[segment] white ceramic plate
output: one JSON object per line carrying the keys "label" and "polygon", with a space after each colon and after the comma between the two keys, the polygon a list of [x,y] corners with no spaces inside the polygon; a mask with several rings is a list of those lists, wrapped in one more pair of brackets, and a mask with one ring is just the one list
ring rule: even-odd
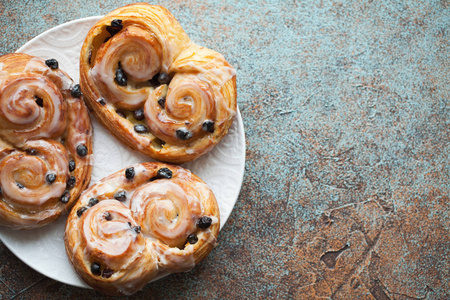
{"label": "white ceramic plate", "polygon": [[[229,216],[238,197],[243,178],[245,161],[245,138],[242,120],[239,111],[226,137],[209,153],[192,162],[183,165],[200,177],[210,186],[217,198],[220,210],[221,224],[222,229]],[[3,243],[20,259],[32,268],[46,276],[58,281],[75,286],[82,287],[88,287],[77,275],[71,266],[65,252],[63,239],[66,217],[64,216],[57,221],[42,228],[25,231],[15,231],[0,227],[0,237]],[[65,71],[77,82],[79,81],[79,53],[84,40],[89,30],[101,17],[90,17],[73,21],[60,25],[41,34],[27,43],[17,51],[41,57],[45,59],[56,58],[61,69]],[[94,164],[91,185],[100,179],[129,165],[150,160],[149,158],[127,148],[114,138],[92,118],[94,130]]]}

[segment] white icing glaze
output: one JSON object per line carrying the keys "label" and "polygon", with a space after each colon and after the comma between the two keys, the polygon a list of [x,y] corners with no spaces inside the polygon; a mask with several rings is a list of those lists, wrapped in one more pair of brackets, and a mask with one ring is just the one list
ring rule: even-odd
{"label": "white icing glaze", "polygon": [[[92,253],[92,251],[103,254],[102,259],[105,264],[116,270],[126,268],[130,264],[144,251],[145,245],[141,239],[142,243],[137,243],[137,233],[132,228],[132,226],[137,226],[130,212],[125,205],[115,200],[103,200],[83,213],[81,221],[83,222],[83,235],[86,242],[85,253]],[[108,221],[104,218],[104,214],[107,210],[111,214],[112,220]],[[131,226],[127,223],[129,222],[133,225]]]}
{"label": "white icing glaze", "polygon": [[[62,203],[59,199],[66,189],[66,182],[69,177],[68,164],[68,153],[60,141],[64,134],[67,133],[65,145],[70,144],[71,138],[66,128],[70,128],[74,135],[82,135],[91,132],[90,123],[86,122],[80,126],[72,120],[88,120],[87,112],[80,99],[72,99],[68,91],[74,82],[62,71],[58,69],[52,70],[45,63],[43,59],[22,54],[11,54],[0,57],[0,132],[1,144],[8,144],[8,151],[15,149],[15,152],[0,157],[0,184],[3,190],[0,200],[0,215],[6,217],[6,222],[2,219],[0,223],[13,228],[33,228],[42,226],[53,220],[65,210],[69,204]],[[47,182],[46,174],[53,174],[57,178],[52,182]],[[76,184],[85,182],[85,178],[77,178]],[[29,150],[33,150],[35,154],[27,154]],[[78,196],[72,194],[72,200]],[[77,162],[79,167],[84,162]],[[88,142],[86,137],[83,142]],[[68,105],[72,108],[67,109]]]}
{"label": "white icing glaze", "polygon": [[181,271],[188,271],[195,267],[194,246],[190,244],[183,249],[173,248],[164,249],[157,246],[155,247],[159,253],[160,265],[172,265],[177,267]]}
{"label": "white icing glaze", "polygon": [[23,68],[23,72],[38,73],[45,73],[50,69],[45,65],[44,60],[38,57],[32,57],[27,63],[24,69]]}
{"label": "white icing glaze", "polygon": [[[39,211],[39,207],[43,205],[51,199],[59,197],[64,191],[66,187],[66,178],[68,177],[67,154],[65,150],[59,143],[42,140],[35,140],[25,144],[26,149],[37,149],[38,155],[34,156],[25,156],[18,152],[12,154],[4,159],[0,163],[0,180],[4,195],[7,201],[15,206],[27,208],[32,211]],[[45,177],[47,173],[52,173],[56,175],[56,181],[50,184],[46,182]],[[23,188],[19,187],[16,182],[22,184]]]}
{"label": "white icing glaze", "polygon": [[90,155],[85,156],[85,164],[88,165],[93,166],[94,162],[94,154],[90,154]]}
{"label": "white icing glaze", "polygon": [[191,74],[189,75],[176,74],[170,83],[166,98],[164,110],[159,104],[157,100],[161,97],[163,86],[155,90],[146,102],[144,107],[148,125],[154,135],[162,140],[174,143],[180,143],[180,139],[177,138],[176,131],[180,129],[189,130],[192,136],[189,140],[194,140],[203,135],[202,124],[209,119],[214,119],[215,107],[212,91],[208,85],[198,80],[196,76]]}
{"label": "white icing glaze", "polygon": [[[144,88],[136,89],[135,83],[149,80],[160,70],[160,60],[156,50],[152,46],[145,38],[151,38],[150,33],[146,32],[139,28],[128,27],[125,39],[121,37],[126,33],[115,35],[111,40],[103,45],[101,51],[105,52],[101,59],[97,59],[93,68],[89,70],[90,75],[99,87],[101,94],[106,93],[109,97],[105,97],[108,101],[125,108],[135,108],[142,105],[147,98],[152,89],[148,88]],[[118,67],[119,61],[128,78],[127,86],[119,86],[115,81],[115,73]]]}
{"label": "white icing glaze", "polygon": [[219,219],[217,217],[213,216],[209,216],[212,220],[212,224],[211,222],[212,225],[217,224],[219,223]]}
{"label": "white icing glaze", "polygon": [[[200,181],[189,171],[180,167],[168,166],[172,172],[172,179],[154,179],[158,168],[167,167],[163,165],[156,168],[152,163],[133,165],[135,176],[127,180],[124,169],[109,176],[87,190],[80,199],[77,208],[88,207],[80,217],[72,213],[67,223],[66,234],[74,238],[80,233],[87,244],[84,249],[79,249],[78,241],[72,241],[68,251],[76,257],[81,257],[82,261],[90,262],[94,261],[111,268],[115,272],[107,281],[124,294],[130,294],[141,288],[153,276],[166,272],[176,272],[187,271],[195,267],[197,250],[211,249],[216,239],[210,228],[201,230],[196,227],[196,222],[201,216],[208,215],[202,202],[213,197],[206,184]],[[126,190],[129,201],[121,202],[104,197],[113,197],[116,191]],[[195,233],[198,237],[198,242],[194,244],[188,243],[188,235]],[[101,201],[89,208],[89,198],[96,198]],[[218,217],[212,216],[213,225],[219,223]],[[104,212],[108,212],[111,218],[106,219]],[[134,229],[139,224],[139,230]]]}
{"label": "white icing glaze", "polygon": [[199,199],[188,194],[190,190],[186,191],[186,187],[183,187],[176,178],[171,180],[157,180],[146,184],[138,188],[131,198],[131,209],[136,217],[142,225],[142,232],[147,236],[152,236],[162,240],[167,244],[173,246],[183,246],[188,235],[195,230],[195,221],[201,213],[201,208]]}
{"label": "white icing glaze", "polygon": [[[222,90],[225,85],[236,76],[236,72],[220,54],[192,43],[180,28],[176,27],[167,28],[163,17],[155,15],[146,24],[133,25],[133,19],[140,16],[134,15],[124,15],[125,19],[130,18],[124,25],[123,29],[98,47],[90,68],[86,68],[86,75],[95,90],[95,99],[102,97],[119,109],[133,110],[144,106],[146,121],[151,133],[137,134],[132,128],[134,123],[126,119],[119,118],[115,119],[127,134],[131,134],[136,141],[133,147],[145,152],[149,148],[167,154],[185,150],[185,146],[195,150],[191,154],[199,154],[207,152],[218,142],[214,139],[209,139],[209,135],[217,138],[216,133],[210,133],[201,128],[204,121],[213,121],[215,129],[225,124],[226,128],[236,113],[235,99],[225,99],[224,94],[228,97],[234,97],[236,91]],[[168,86],[162,85],[155,89],[147,82],[158,72],[170,73],[172,77],[168,93],[162,90]],[[115,80],[116,72],[119,67],[119,62],[128,79],[126,86],[119,86]],[[169,145],[161,148],[151,143],[153,135]],[[176,131],[184,128],[189,131],[187,140],[178,137]],[[164,109],[157,102],[162,97],[166,98]]]}
{"label": "white icing glaze", "polygon": [[[16,129],[15,132],[22,133],[27,133],[29,137],[34,139],[38,138],[47,137],[46,138],[61,134],[65,128],[61,128],[61,113],[65,114],[66,106],[61,94],[49,80],[41,76],[31,76],[24,80],[20,78],[3,87],[0,92],[2,99],[0,105],[1,111],[7,120],[13,124],[24,125],[29,125],[25,128],[21,129]],[[39,107],[36,103],[35,95],[38,95],[43,101],[43,108]]]}
{"label": "white icing glaze", "polygon": [[[219,55],[203,67],[199,63],[195,63],[192,61],[187,61],[177,65],[177,68],[188,72],[197,71],[196,76],[202,81],[209,84],[209,86],[214,90],[214,101],[216,106],[216,110],[218,114],[215,121],[219,124],[221,124],[231,119],[236,115],[236,111],[234,107],[229,107],[226,103],[221,92],[222,86],[236,75],[235,69],[230,66],[223,65],[224,59],[222,55],[218,54]],[[192,50],[188,48],[186,51],[188,56]],[[195,47],[193,51],[195,52]]]}

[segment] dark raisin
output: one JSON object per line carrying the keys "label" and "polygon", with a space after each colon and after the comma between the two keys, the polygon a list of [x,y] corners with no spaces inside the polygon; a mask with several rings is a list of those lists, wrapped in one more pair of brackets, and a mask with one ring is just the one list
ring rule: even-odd
{"label": "dark raisin", "polygon": [[83,144],[79,145],[78,145],[76,149],[77,153],[80,157],[85,157],[87,155],[88,151],[87,147]]}
{"label": "dark raisin", "polygon": [[76,178],[74,176],[70,176],[69,180],[68,180],[66,185],[68,189],[73,188],[75,186],[76,182]]}
{"label": "dark raisin", "polygon": [[101,98],[97,100],[99,101],[98,102],[103,106],[107,105],[106,104],[105,100],[103,99],[105,98]]}
{"label": "dark raisin", "polygon": [[157,138],[154,138],[152,142],[152,144],[153,144],[157,147],[158,147],[162,148],[166,143],[166,142]]}
{"label": "dark raisin", "polygon": [[212,222],[212,219],[210,217],[206,216],[203,216],[197,221],[196,226],[201,229],[205,229],[209,228]]}
{"label": "dark raisin", "polygon": [[111,221],[112,219],[112,217],[110,213],[109,212],[105,212],[104,214],[104,218],[108,221]]}
{"label": "dark raisin", "polygon": [[29,149],[26,151],[28,155],[33,155],[33,156],[37,154],[37,150],[35,149]]}
{"label": "dark raisin", "polygon": [[136,120],[140,121],[144,119],[145,117],[145,115],[143,109],[138,109],[133,112],[133,116]]}
{"label": "dark raisin", "polygon": [[78,98],[82,96],[81,88],[79,84],[76,84],[72,87],[71,92],[72,97]]}
{"label": "dark raisin", "polygon": [[43,99],[37,96],[35,96],[35,101],[38,106],[43,107]]}
{"label": "dark raisin", "polygon": [[125,201],[127,199],[126,194],[126,192],[124,191],[121,191],[117,192],[114,196],[115,199],[119,201]]}
{"label": "dark raisin", "polygon": [[122,86],[126,86],[127,84],[127,77],[124,71],[120,68],[117,68],[115,74],[115,80],[118,85]]}
{"label": "dark raisin", "polygon": [[23,189],[24,187],[21,183],[17,182],[16,183],[16,184],[19,189]]}
{"label": "dark raisin", "polygon": [[92,52],[92,50],[89,50],[88,59],[88,63],[91,64]]}
{"label": "dark raisin", "polygon": [[99,200],[96,198],[91,198],[88,203],[88,206],[91,207],[99,203]]}
{"label": "dark raisin", "polygon": [[191,138],[192,137],[192,133],[188,130],[184,128],[183,128],[176,130],[176,134],[177,138],[181,139],[182,140],[186,140]]}
{"label": "dark raisin", "polygon": [[103,41],[105,42],[111,38],[111,37],[112,36],[115,35],[118,31],[117,31],[111,26],[106,26],[106,31],[107,29],[108,33],[110,33],[111,36],[109,36],[108,38],[107,36],[107,40]]}
{"label": "dark raisin", "polygon": [[74,160],[70,160],[69,163],[69,171],[71,172],[75,170],[76,166],[76,164]]}
{"label": "dark raisin", "polygon": [[125,118],[126,118],[126,116],[124,112],[120,111],[116,111],[116,112],[120,117]]}
{"label": "dark raisin", "polygon": [[119,32],[123,27],[122,20],[118,19],[113,19],[111,23],[111,26],[107,26],[106,29],[111,35],[112,36]]}
{"label": "dark raisin", "polygon": [[45,64],[52,69],[58,69],[59,65],[57,60],[55,59],[49,59],[45,61]]}
{"label": "dark raisin", "polygon": [[63,203],[68,203],[70,199],[70,193],[67,191],[66,190],[60,198],[60,201]]}
{"label": "dark raisin", "polygon": [[141,226],[135,226],[131,228],[134,230],[138,235],[141,231]]}
{"label": "dark raisin", "polygon": [[94,262],[94,263],[91,264],[91,273],[95,275],[101,275],[101,267],[99,263]]}
{"label": "dark raisin", "polygon": [[120,19],[114,19],[113,21],[112,19],[111,26],[114,28],[120,28],[120,30],[123,26],[122,23],[122,20]]}
{"label": "dark raisin", "polygon": [[170,78],[168,74],[166,73],[160,73],[158,77],[158,80],[160,84],[165,84],[169,82],[170,80]]}
{"label": "dark raisin", "polygon": [[46,179],[47,183],[52,184],[56,179],[56,175],[52,173],[49,173],[46,175]]}
{"label": "dark raisin", "polygon": [[2,194],[2,188],[0,186],[0,194]]}
{"label": "dark raisin", "polygon": [[159,74],[157,74],[149,81],[152,86],[155,87],[159,86],[159,82],[158,80]]}
{"label": "dark raisin", "polygon": [[157,176],[155,176],[159,179],[168,179],[172,178],[172,174],[173,175],[171,170],[167,168],[162,168],[157,171]]}
{"label": "dark raisin", "polygon": [[78,209],[77,212],[77,216],[80,217],[81,217],[81,215],[89,208],[85,207],[82,207]]}
{"label": "dark raisin", "polygon": [[149,131],[149,129],[144,125],[139,124],[134,126],[134,130],[138,133],[148,133]]}
{"label": "dark raisin", "polygon": [[202,129],[207,132],[213,133],[214,131],[214,122],[210,120],[205,121],[202,125]]}
{"label": "dark raisin", "polygon": [[125,174],[126,178],[130,180],[134,178],[135,174],[135,172],[134,167],[129,167],[131,168],[127,168],[125,171]]}
{"label": "dark raisin", "polygon": [[196,234],[190,234],[188,237],[188,242],[191,244],[196,244],[198,242],[198,238]]}
{"label": "dark raisin", "polygon": [[165,108],[165,105],[166,99],[167,98],[163,97],[158,100],[158,104],[163,108]]}
{"label": "dark raisin", "polygon": [[102,274],[102,277],[105,278],[110,278],[114,272],[113,270],[109,268],[105,268]]}
{"label": "dark raisin", "polygon": [[111,36],[107,37],[106,37],[103,42],[104,43],[105,43],[111,39]]}

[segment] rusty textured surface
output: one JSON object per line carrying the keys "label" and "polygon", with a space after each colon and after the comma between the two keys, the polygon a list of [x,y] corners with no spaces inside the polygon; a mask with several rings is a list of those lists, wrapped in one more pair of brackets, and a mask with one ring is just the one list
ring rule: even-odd
{"label": "rusty textured surface", "polygon": [[[370,0],[358,1],[231,1],[164,1],[158,2],[170,9],[193,40],[222,53],[238,70],[238,103],[242,111],[247,141],[246,173],[242,190],[234,210],[220,237],[220,243],[206,261],[188,273],[173,275],[151,284],[133,298],[213,298],[377,299],[450,299],[450,203],[449,199],[450,175],[449,155],[450,151],[450,64],[449,51],[450,1],[374,1]],[[12,52],[34,36],[54,26],[76,18],[103,14],[130,1],[102,1],[82,0],[62,1],[38,0],[18,1],[0,1],[1,33],[0,54]],[[0,299],[19,298],[26,299],[103,297],[98,293],[68,286],[46,278],[26,266],[0,243]]]}

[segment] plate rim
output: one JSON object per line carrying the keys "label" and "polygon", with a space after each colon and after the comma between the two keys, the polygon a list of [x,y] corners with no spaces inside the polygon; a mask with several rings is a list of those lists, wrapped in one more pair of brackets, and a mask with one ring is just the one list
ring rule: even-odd
{"label": "plate rim", "polygon": [[40,38],[42,35],[51,33],[55,31],[58,31],[60,28],[68,25],[72,25],[73,23],[84,22],[94,20],[99,20],[104,16],[100,15],[97,15],[99,16],[93,16],[81,18],[62,23],[43,32],[34,37],[25,43],[19,48],[14,52],[17,53],[24,53],[23,50],[27,45],[29,43],[31,43]]}

